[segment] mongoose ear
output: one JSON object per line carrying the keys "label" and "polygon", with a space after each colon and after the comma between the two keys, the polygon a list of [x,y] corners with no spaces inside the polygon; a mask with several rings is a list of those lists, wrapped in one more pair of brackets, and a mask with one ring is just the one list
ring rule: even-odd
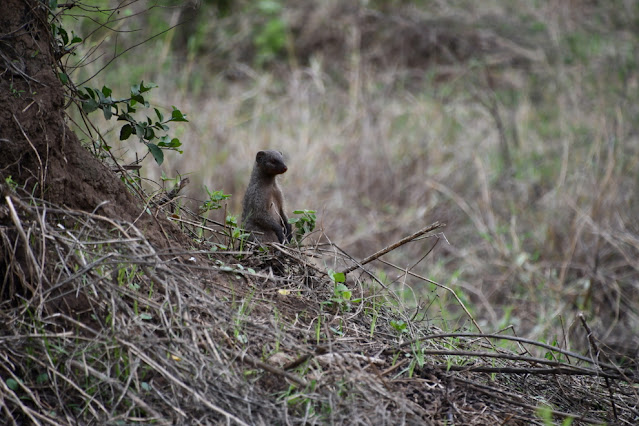
{"label": "mongoose ear", "polygon": [[264,151],[259,151],[256,156],[256,161],[259,162],[260,162],[260,160],[264,157],[265,153]]}

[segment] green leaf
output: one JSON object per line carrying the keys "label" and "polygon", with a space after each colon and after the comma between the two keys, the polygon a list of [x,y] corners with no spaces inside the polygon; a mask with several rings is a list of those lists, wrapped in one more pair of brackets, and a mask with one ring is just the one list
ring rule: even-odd
{"label": "green leaf", "polygon": [[61,72],[57,75],[59,75],[59,78],[62,83],[63,84],[67,84],[69,80],[68,75],[65,73]]}
{"label": "green leaf", "polygon": [[139,88],[139,92],[142,93],[149,91],[153,88],[159,87],[158,86],[158,85],[152,82],[147,83],[147,84],[145,87],[143,80],[140,84]]}
{"label": "green leaf", "polygon": [[345,274],[340,272],[335,272],[332,274],[332,278],[335,282],[339,283],[341,283],[345,282]]}
{"label": "green leaf", "polygon": [[67,45],[69,41],[68,36],[68,35],[65,29],[61,27],[58,27],[58,32],[63,41],[63,45]]}
{"label": "green leaf", "polygon": [[52,11],[53,11],[58,8],[58,4],[57,0],[49,0],[49,6]]}
{"label": "green leaf", "polygon": [[139,123],[137,123],[134,125],[136,136],[141,139],[144,139],[145,131],[144,127]]}
{"label": "green leaf", "polygon": [[335,292],[339,293],[345,299],[350,299],[350,298],[352,294],[351,290],[344,284],[337,284],[335,288]]}
{"label": "green leaf", "polygon": [[[140,103],[144,105],[145,104],[145,100],[144,97],[139,94],[136,94],[131,97],[133,102],[134,101],[135,101]],[[133,106],[133,103],[132,104]]]}
{"label": "green leaf", "polygon": [[102,108],[104,115],[105,119],[109,121],[112,116],[112,113],[110,105],[104,105]]}
{"label": "green leaf", "polygon": [[147,144],[149,150],[153,156],[157,164],[160,165],[162,164],[164,159],[164,155],[162,151],[157,145],[150,143]]}
{"label": "green leaf", "polygon": [[10,378],[6,380],[6,384],[11,390],[16,391],[18,388],[18,382],[14,379]]}
{"label": "green leaf", "polygon": [[89,99],[85,101],[84,101],[82,106],[83,110],[87,113],[90,113],[98,109],[99,105],[97,101],[93,99]]}
{"label": "green leaf", "polygon": [[91,99],[96,99],[96,96],[94,90],[89,87],[85,87],[85,90],[87,94],[88,94]]}
{"label": "green leaf", "polygon": [[106,99],[108,98],[101,92],[103,91],[95,90],[96,95],[97,93],[98,98],[98,102],[102,104],[104,103],[108,103],[111,101]]}
{"label": "green leaf", "polygon": [[161,112],[156,108],[154,108],[155,111],[159,121],[161,122],[165,119],[164,118]]}
{"label": "green leaf", "polygon": [[104,85],[101,91],[105,97],[110,97],[112,94],[112,90],[109,88],[105,86]]}
{"label": "green leaf", "polygon": [[181,111],[174,106],[173,107],[172,116],[171,120],[173,121],[180,122],[188,122],[185,115],[182,114]]}
{"label": "green leaf", "polygon": [[158,143],[158,146],[172,148],[176,148],[182,145],[178,138],[174,138],[169,141],[169,137],[168,136],[164,136],[163,138],[162,136],[160,143]]}
{"label": "green leaf", "polygon": [[390,325],[397,331],[402,332],[406,332],[407,330],[407,324],[402,320],[397,321],[393,320],[391,320]]}
{"label": "green leaf", "polygon": [[150,127],[146,127],[145,132],[145,139],[150,140],[155,138],[155,134],[152,128]]}

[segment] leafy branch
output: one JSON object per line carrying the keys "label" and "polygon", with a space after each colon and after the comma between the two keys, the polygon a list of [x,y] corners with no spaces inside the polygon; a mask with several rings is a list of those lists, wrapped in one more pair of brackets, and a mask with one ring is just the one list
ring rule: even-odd
{"label": "leafy branch", "polygon": [[123,141],[135,134],[140,142],[146,145],[149,151],[153,156],[158,165],[162,164],[164,160],[163,150],[171,150],[183,153],[179,148],[182,144],[179,139],[168,135],[169,128],[168,123],[173,122],[188,122],[186,115],[174,106],[170,117],[166,118],[158,109],[154,108],[157,119],[147,116],[146,119],[138,120],[133,117],[140,105],[146,108],[150,106],[143,94],[158,86],[148,82],[146,86],[143,81],[139,84],[131,86],[130,97],[122,99],[113,99],[112,90],[105,86],[101,89],[86,87],[79,89],[77,93],[82,103],[82,110],[87,114],[100,109],[103,113],[106,120],[116,117],[118,121],[127,121],[120,130],[119,139]]}

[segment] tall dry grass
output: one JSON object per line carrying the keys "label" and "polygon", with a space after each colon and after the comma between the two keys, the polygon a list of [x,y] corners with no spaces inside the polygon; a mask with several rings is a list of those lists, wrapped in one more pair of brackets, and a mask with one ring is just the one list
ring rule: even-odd
{"label": "tall dry grass", "polygon": [[[355,18],[368,10],[358,6],[354,17],[337,3],[290,6],[287,17],[312,17],[318,35],[333,30],[332,17],[354,25],[342,28],[339,56],[332,57],[328,49],[309,54],[306,62],[287,56],[282,63],[267,69],[255,68],[236,51],[249,37],[251,17],[233,15],[215,20],[202,32],[211,37],[211,48],[190,56],[171,50],[169,38],[157,42],[157,61],[147,52],[141,76],[161,85],[151,101],[163,106],[178,105],[191,122],[175,128],[184,144],[184,155],[169,155],[160,169],[148,160],[142,174],[156,183],[161,175],[189,174],[192,183],[188,195],[195,206],[205,196],[202,186],[232,194],[227,211],[239,216],[241,200],[257,150],[273,147],[284,152],[290,167],[282,181],[290,208],[317,209],[319,226],[331,240],[356,257],[362,257],[437,219],[449,225],[433,253],[414,267],[414,271],[456,288],[486,330],[513,325],[517,333],[566,344],[578,311],[586,312],[602,340],[629,355],[639,347],[638,210],[636,200],[638,163],[636,34],[632,22],[639,12],[629,1],[602,6],[547,2],[543,3],[495,1],[488,4],[436,2],[371,13],[373,17],[396,13],[403,20],[396,33],[382,35],[378,41],[399,39],[420,22],[456,22],[467,31],[471,54],[477,40],[488,42],[485,55],[423,61],[422,67],[393,63],[393,53],[371,39],[371,31]],[[446,296],[431,288],[414,287],[414,297],[430,301],[428,314],[453,328],[467,325],[446,308]],[[389,260],[409,269],[432,247],[432,239],[410,244]],[[126,81],[127,59],[97,79]],[[234,52],[239,60],[222,69],[211,66],[222,52]],[[119,152],[130,162],[135,147],[127,143]],[[392,282],[394,273],[377,264],[378,272]],[[240,28],[223,38],[224,28]]]}

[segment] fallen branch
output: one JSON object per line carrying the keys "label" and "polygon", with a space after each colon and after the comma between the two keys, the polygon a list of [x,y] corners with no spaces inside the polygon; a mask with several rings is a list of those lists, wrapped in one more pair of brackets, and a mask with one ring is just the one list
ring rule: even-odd
{"label": "fallen branch", "polygon": [[267,372],[281,376],[286,378],[303,387],[308,386],[308,382],[301,378],[282,369],[258,360],[244,353],[240,353],[232,352],[236,357],[243,362],[248,364],[254,367],[259,368]]}
{"label": "fallen branch", "polygon": [[424,228],[423,228],[415,233],[402,239],[395,243],[377,252],[354,265],[347,268],[342,272],[346,274],[372,261],[397,248],[431,231],[441,228],[445,226],[445,224],[441,224],[438,222],[436,222]]}

